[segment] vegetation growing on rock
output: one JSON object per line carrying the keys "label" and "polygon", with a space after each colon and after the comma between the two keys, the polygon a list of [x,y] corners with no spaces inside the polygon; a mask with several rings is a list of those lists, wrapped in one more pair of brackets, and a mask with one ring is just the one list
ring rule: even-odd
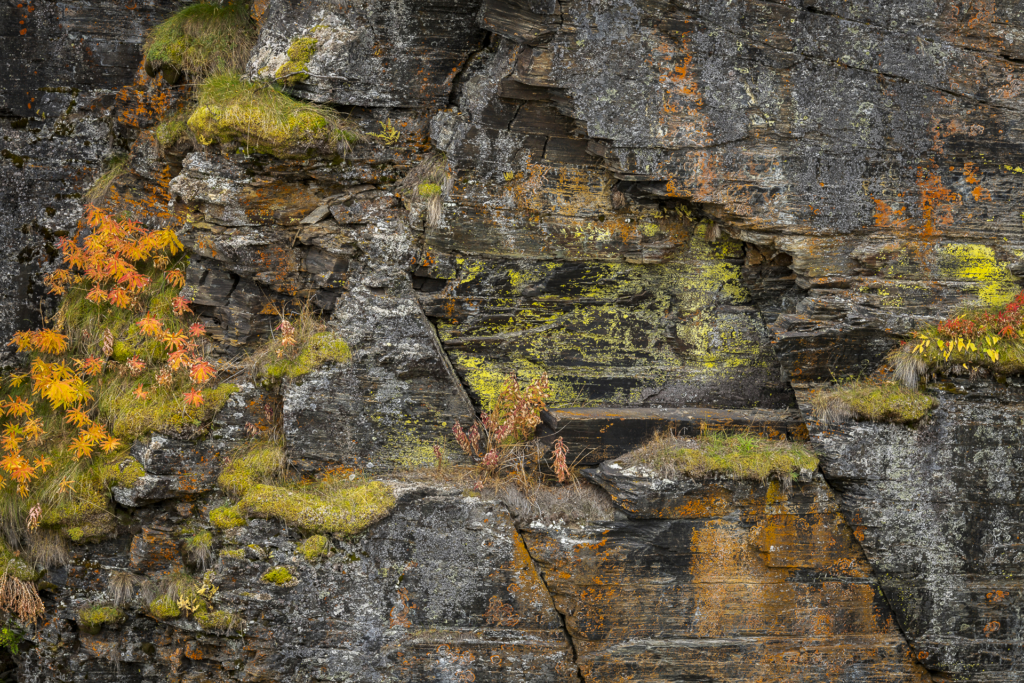
{"label": "vegetation growing on rock", "polygon": [[211,523],[219,529],[226,529],[238,527],[247,525],[244,517],[238,513],[237,509],[233,506],[220,506],[210,511],[209,518]]}
{"label": "vegetation growing on rock", "polygon": [[281,65],[275,74],[276,78],[286,85],[292,86],[299,82],[305,81],[308,77],[306,69],[308,63],[315,53],[317,42],[315,38],[306,36],[296,39],[288,48],[286,53],[288,58],[286,62]]}
{"label": "vegetation growing on rock", "polygon": [[935,399],[915,388],[911,389],[893,381],[862,380],[854,382],[841,383],[833,387],[815,392],[811,397],[814,417],[826,425],[840,423],[854,418],[876,422],[905,423],[915,422],[925,416],[936,404]]}
{"label": "vegetation growing on rock", "polygon": [[240,71],[245,65],[255,41],[255,25],[249,16],[249,4],[237,1],[221,5],[211,2],[201,2],[183,8],[151,31],[147,39],[144,50],[146,60],[157,65],[169,65],[196,78],[227,70]]}
{"label": "vegetation growing on rock", "polygon": [[265,581],[279,585],[287,584],[295,580],[295,578],[286,567],[276,567],[275,568],[265,573],[261,578]]}
{"label": "vegetation growing on rock", "polygon": [[650,468],[666,478],[685,476],[699,478],[715,474],[764,482],[773,476],[786,479],[802,470],[816,470],[819,461],[808,448],[800,443],[784,440],[770,439],[751,433],[728,433],[718,430],[704,429],[699,437],[675,437],[668,435],[659,435],[646,444],[624,456],[620,462],[627,465],[642,465]]}
{"label": "vegetation growing on rock", "polygon": [[174,599],[167,595],[163,595],[150,602],[149,607],[149,612],[155,617],[160,620],[178,618],[181,612]]}
{"label": "vegetation growing on rock", "polygon": [[308,562],[315,562],[327,556],[330,548],[330,542],[326,535],[319,534],[308,537],[297,546],[297,552],[303,556]]}
{"label": "vegetation growing on rock", "polygon": [[119,609],[115,607],[107,605],[94,605],[85,607],[79,610],[78,615],[78,621],[79,625],[88,630],[96,631],[102,626],[106,624],[120,622],[124,617],[124,613]]}
{"label": "vegetation growing on rock", "polygon": [[304,155],[311,149],[340,147],[348,151],[351,142],[359,141],[359,133],[345,126],[336,112],[328,107],[297,101],[265,82],[248,81],[233,72],[222,72],[209,77],[198,88],[197,107],[188,120],[188,126],[202,144],[233,143],[252,151],[283,157]]}
{"label": "vegetation growing on rock", "polygon": [[1002,373],[1024,373],[1024,292],[1008,303],[997,308],[969,310],[936,325],[927,327],[915,333],[915,339],[904,344],[892,354],[890,359],[896,370],[897,377],[908,387],[916,387],[920,377],[928,368],[954,372],[976,368],[985,368]]}

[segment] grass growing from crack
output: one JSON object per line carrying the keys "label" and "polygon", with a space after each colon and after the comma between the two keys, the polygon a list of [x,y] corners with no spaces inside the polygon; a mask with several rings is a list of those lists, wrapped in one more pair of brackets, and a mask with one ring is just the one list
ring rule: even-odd
{"label": "grass growing from crack", "polygon": [[106,160],[104,172],[83,195],[83,202],[95,204],[105,197],[110,188],[118,178],[128,172],[128,160],[126,156],[118,155]]}
{"label": "grass growing from crack", "polygon": [[151,30],[144,47],[145,59],[152,63],[171,66],[196,78],[227,70],[239,71],[243,69],[256,39],[256,27],[249,15],[249,5],[237,0],[223,5],[210,2],[202,2],[185,7]]}
{"label": "grass growing from crack", "polygon": [[245,80],[235,72],[222,72],[210,76],[198,87],[198,106],[188,120],[188,126],[202,144],[229,143],[240,144],[250,151],[282,157],[301,156],[313,149],[339,148],[346,153],[353,143],[361,141],[364,137],[352,127],[345,125],[340,116],[330,107],[295,100],[268,83]]}
{"label": "grass growing from crack", "polygon": [[661,435],[623,457],[621,461],[624,465],[643,465],[654,470],[661,476],[668,478],[683,476],[698,478],[718,474],[740,479],[752,479],[763,483],[774,476],[786,479],[803,469],[815,470],[819,461],[807,447],[797,442],[769,439],[750,433],[727,433],[717,430],[704,429],[699,437],[690,438]]}
{"label": "grass growing from crack", "polygon": [[815,392],[810,399],[814,416],[824,425],[837,424],[854,418],[876,422],[901,423],[916,422],[925,416],[936,404],[935,398],[916,389],[909,389],[895,382],[863,380],[836,385],[828,389]]}

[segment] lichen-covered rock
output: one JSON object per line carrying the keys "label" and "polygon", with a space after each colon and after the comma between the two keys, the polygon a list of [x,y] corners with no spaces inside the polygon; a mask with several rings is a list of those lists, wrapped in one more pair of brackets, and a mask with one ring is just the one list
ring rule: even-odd
{"label": "lichen-covered rock", "polygon": [[930,670],[965,680],[1012,681],[1020,677],[1018,661],[1024,644],[1017,605],[1022,598],[1020,576],[1024,560],[1016,534],[1024,520],[1020,506],[1024,460],[1020,436],[1024,418],[1024,390],[1017,381],[1004,386],[987,381],[951,380],[928,389],[937,400],[937,408],[915,427],[857,422],[813,432],[814,440],[822,446],[821,469],[838,492],[838,500],[870,562],[878,574],[880,587],[917,656]]}
{"label": "lichen-covered rock", "polygon": [[551,600],[507,512],[501,507],[456,495],[427,495],[409,495],[392,515],[355,540],[334,539],[334,552],[314,563],[304,557],[298,536],[274,523],[258,521],[218,536],[217,549],[252,548],[249,554],[222,553],[212,573],[195,580],[219,589],[199,588],[198,596],[210,604],[196,612],[182,606],[162,614],[164,621],[134,616],[148,607],[137,601],[122,608],[128,619],[105,621],[93,636],[71,628],[81,606],[102,598],[102,586],[70,581],[65,605],[54,605],[55,617],[37,632],[38,643],[62,644],[58,647],[37,647],[27,654],[21,681],[31,683],[55,680],[84,681],[98,676],[127,681],[208,680],[224,681],[385,680],[577,681],[572,651]]}

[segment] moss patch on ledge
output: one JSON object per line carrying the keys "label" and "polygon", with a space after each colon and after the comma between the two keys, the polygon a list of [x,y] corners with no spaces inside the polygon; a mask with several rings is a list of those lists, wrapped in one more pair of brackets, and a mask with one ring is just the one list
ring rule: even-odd
{"label": "moss patch on ledge", "polygon": [[7,545],[0,539],[0,576],[6,574],[14,578],[24,581],[33,581],[40,575],[35,569],[15,555]]}
{"label": "moss patch on ledge", "polygon": [[348,535],[356,534],[371,524],[387,516],[395,505],[395,498],[390,488],[379,482],[352,482],[342,477],[328,477],[311,484],[281,480],[284,463],[283,446],[272,442],[258,441],[250,445],[245,453],[234,459],[223,470],[218,480],[220,485],[241,498],[234,508],[236,512],[247,516],[278,520],[309,533],[338,533]]}
{"label": "moss patch on ledge", "polygon": [[342,338],[328,331],[323,331],[311,335],[300,347],[299,351],[294,358],[284,356],[265,365],[264,372],[270,379],[279,379],[285,377],[296,378],[309,373],[318,367],[329,362],[346,363],[351,359],[351,353],[347,344]]}
{"label": "moss patch on ledge", "polygon": [[220,73],[210,77],[199,87],[197,107],[188,120],[188,126],[202,144],[231,143],[241,145],[249,151],[287,158],[306,155],[312,149],[340,148],[346,152],[352,143],[362,139],[356,131],[343,125],[337,113],[328,107],[294,100],[267,83],[247,81],[235,73]]}
{"label": "moss patch on ledge", "polygon": [[267,582],[282,585],[295,581],[295,578],[287,568],[283,567],[275,567],[275,568],[265,573],[261,578]]}
{"label": "moss patch on ledge", "polygon": [[699,438],[660,436],[622,457],[621,462],[626,465],[643,465],[653,469],[666,478],[685,476],[696,478],[717,474],[763,482],[774,476],[785,478],[804,470],[816,470],[819,461],[804,444],[789,441],[769,439],[749,433],[727,434],[721,431],[705,430]]}
{"label": "moss patch on ledge", "polygon": [[814,417],[824,425],[841,423],[851,419],[869,420],[873,422],[906,423],[919,421],[936,405],[936,399],[916,389],[909,389],[895,382],[865,380],[841,384],[831,388],[815,392],[810,398]]}
{"label": "moss patch on ledge", "polygon": [[78,622],[80,626],[88,631],[98,631],[99,628],[107,624],[120,622],[124,617],[124,613],[119,609],[112,606],[96,605],[82,608],[78,613]]}

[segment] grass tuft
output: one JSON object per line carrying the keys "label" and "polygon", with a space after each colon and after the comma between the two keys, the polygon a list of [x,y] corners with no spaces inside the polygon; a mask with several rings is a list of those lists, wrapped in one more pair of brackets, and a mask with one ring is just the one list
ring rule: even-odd
{"label": "grass tuft", "polygon": [[120,176],[128,172],[128,160],[126,156],[118,155],[107,160],[105,164],[105,171],[86,192],[82,195],[84,203],[95,204],[104,198],[112,185]]}
{"label": "grass tuft", "polygon": [[314,149],[334,148],[347,153],[351,142],[360,140],[362,135],[344,124],[339,115],[330,107],[297,101],[267,83],[246,81],[236,73],[224,72],[209,77],[199,86],[197,107],[188,120],[188,126],[202,144],[231,143],[243,145],[249,151],[281,157],[301,156]]}
{"label": "grass tuft", "polygon": [[769,439],[750,433],[727,434],[723,431],[704,429],[700,437],[692,438],[661,435],[623,457],[621,461],[625,465],[634,464],[650,467],[667,479],[686,475],[695,479],[718,473],[738,479],[752,479],[763,483],[775,475],[785,481],[801,470],[815,470],[819,461],[806,446],[795,442]]}
{"label": "grass tuft", "polygon": [[146,60],[154,64],[169,65],[196,78],[227,70],[242,71],[256,40],[256,27],[249,15],[248,4],[237,1],[225,5],[203,2],[186,7],[152,29],[143,48]]}
{"label": "grass tuft", "polygon": [[925,416],[936,404],[936,399],[916,389],[909,389],[896,382],[864,380],[840,384],[828,389],[815,392],[811,397],[814,417],[825,425],[840,423],[855,418],[876,422],[905,423],[915,422]]}
{"label": "grass tuft", "polygon": [[115,607],[107,605],[96,605],[84,607],[78,611],[78,622],[80,626],[90,631],[96,631],[104,625],[121,621],[124,617],[124,613],[119,609]]}
{"label": "grass tuft", "polygon": [[149,603],[149,611],[151,615],[161,620],[176,618],[180,616],[180,611],[174,599],[168,595],[162,595]]}

